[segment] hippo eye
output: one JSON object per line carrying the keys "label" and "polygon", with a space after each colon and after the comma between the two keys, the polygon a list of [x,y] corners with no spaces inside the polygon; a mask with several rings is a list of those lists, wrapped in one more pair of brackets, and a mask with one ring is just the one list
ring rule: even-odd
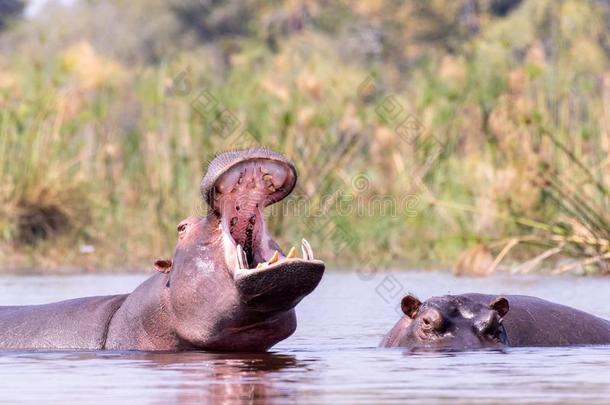
{"label": "hippo eye", "polygon": [[186,230],[187,224],[180,224],[177,228],[178,233],[182,233]]}

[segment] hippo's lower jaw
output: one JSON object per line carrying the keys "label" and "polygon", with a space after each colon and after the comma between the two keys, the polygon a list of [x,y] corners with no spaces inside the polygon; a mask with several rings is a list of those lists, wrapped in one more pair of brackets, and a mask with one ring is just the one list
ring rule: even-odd
{"label": "hippo's lower jaw", "polygon": [[316,260],[287,259],[281,262],[262,269],[251,271],[239,271],[235,277],[235,283],[242,297],[242,301],[252,310],[265,312],[270,311],[286,311],[296,306],[300,300],[314,290],[322,278],[325,267],[323,262]]}

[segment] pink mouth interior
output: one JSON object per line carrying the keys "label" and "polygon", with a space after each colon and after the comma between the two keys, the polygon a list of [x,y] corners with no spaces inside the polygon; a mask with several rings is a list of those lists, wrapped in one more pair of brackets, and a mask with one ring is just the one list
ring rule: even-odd
{"label": "pink mouth interior", "polygon": [[252,268],[268,259],[269,253],[279,249],[278,244],[268,237],[264,221],[263,210],[266,206],[284,197],[287,193],[283,186],[293,179],[292,171],[285,165],[279,162],[262,159],[254,159],[234,165],[221,176],[216,183],[213,198],[214,209],[220,213],[224,225],[229,231],[236,244],[241,245],[246,255],[249,267]]}

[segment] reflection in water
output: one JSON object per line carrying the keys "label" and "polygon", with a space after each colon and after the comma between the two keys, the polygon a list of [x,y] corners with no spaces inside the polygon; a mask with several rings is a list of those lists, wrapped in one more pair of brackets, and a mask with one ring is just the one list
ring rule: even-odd
{"label": "reflection in water", "polygon": [[[60,373],[63,367],[84,370],[94,368],[99,376],[115,371],[118,377],[129,375],[125,368],[133,369],[137,375],[144,374],[155,377],[150,381],[142,381],[142,385],[135,384],[134,392],[140,392],[141,398],[150,398],[152,403],[164,404],[171,403],[189,404],[194,403],[251,404],[268,403],[280,403],[298,398],[297,388],[281,378],[281,373],[293,370],[300,376],[300,382],[307,382],[307,374],[315,360],[297,360],[296,356],[270,353],[213,353],[199,352],[177,353],[129,352],[30,352],[0,351],[0,367],[8,360],[20,365],[53,362]],[[108,393],[101,392],[85,397],[88,400],[103,398]],[[4,391],[3,399],[14,399],[20,398]],[[43,368],[34,371],[44,374]],[[145,393],[155,392],[152,398]]]}
{"label": "reflection in water", "polygon": [[8,356],[15,355],[22,359],[29,359],[37,361],[44,361],[50,358],[70,363],[72,367],[79,367],[79,363],[98,362],[100,373],[109,370],[118,359],[121,365],[127,363],[147,373],[157,373],[164,376],[147,388],[163,394],[152,402],[161,404],[174,403],[222,403],[226,404],[237,403],[241,404],[279,402],[290,398],[294,400],[297,396],[295,386],[280,383],[282,379],[277,376],[278,372],[294,369],[302,373],[310,370],[312,361],[298,361],[295,356],[269,353],[217,353],[195,352],[178,353],[150,352],[48,352],[30,353],[0,352],[0,356]]}
{"label": "reflection in water", "polygon": [[141,360],[146,360],[142,367],[158,368],[179,373],[180,383],[168,398],[163,398],[158,401],[159,404],[174,403],[199,403],[203,402],[224,403],[266,403],[284,398],[295,398],[296,394],[294,386],[278,384],[273,375],[282,370],[291,368],[308,369],[303,362],[299,362],[294,356],[271,354],[220,354],[198,353],[184,353],[182,354],[141,354],[135,357]]}

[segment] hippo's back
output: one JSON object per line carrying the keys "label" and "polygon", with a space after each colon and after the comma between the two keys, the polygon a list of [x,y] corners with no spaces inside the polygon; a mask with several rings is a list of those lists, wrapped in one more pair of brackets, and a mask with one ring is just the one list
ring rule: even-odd
{"label": "hippo's back", "polygon": [[81,298],[42,305],[20,306],[8,306],[0,307],[0,349],[80,349],[98,350],[104,348],[109,323],[115,313],[128,295],[113,295]]}
{"label": "hippo's back", "polygon": [[[610,344],[610,321],[597,317],[593,315],[573,308],[534,297],[519,295],[504,295],[509,301],[509,311],[503,322],[507,333],[509,345],[514,347],[527,346],[553,346]],[[480,303],[489,304],[497,295],[479,294],[463,294]]]}

